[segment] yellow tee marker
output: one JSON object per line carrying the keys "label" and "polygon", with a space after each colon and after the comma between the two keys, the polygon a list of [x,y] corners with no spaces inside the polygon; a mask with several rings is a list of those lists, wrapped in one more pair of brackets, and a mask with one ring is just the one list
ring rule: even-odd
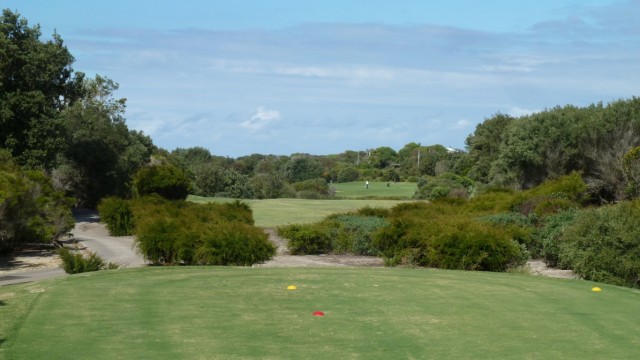
{"label": "yellow tee marker", "polygon": [[297,290],[297,287],[294,285],[289,285],[287,288],[287,290]]}
{"label": "yellow tee marker", "polygon": [[598,287],[594,287],[593,286],[592,291],[597,293],[602,291],[602,289]]}

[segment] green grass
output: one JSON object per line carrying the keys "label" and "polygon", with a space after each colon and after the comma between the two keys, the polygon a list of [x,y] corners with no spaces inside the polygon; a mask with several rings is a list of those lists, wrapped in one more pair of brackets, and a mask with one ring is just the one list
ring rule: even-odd
{"label": "green grass", "polygon": [[[408,358],[459,359],[628,359],[637,357],[640,341],[640,291],[604,285],[600,294],[591,291],[593,282],[553,279],[514,274],[387,268],[363,269],[339,268],[275,268],[158,267],[106,271],[79,275],[32,284],[0,287],[0,359],[250,359],[404,359]],[[324,311],[325,317],[311,316],[317,310]],[[297,285],[298,291],[287,291],[287,285]]]}
{"label": "green grass", "polygon": [[[265,200],[241,200],[250,205],[253,211],[253,215],[256,226],[265,227],[272,227],[296,223],[310,223],[322,220],[327,216],[336,213],[340,213],[352,211],[367,206],[389,208],[401,202],[400,200],[376,200],[372,199],[329,200],[284,199],[267,199]],[[188,200],[198,203],[213,202],[225,202],[232,201],[231,199],[211,198],[193,196],[189,196]]]}
{"label": "green grass", "polygon": [[332,184],[336,191],[335,197],[339,198],[350,199],[366,199],[370,198],[389,199],[409,199],[413,196],[417,189],[417,183],[399,182],[400,183],[377,182],[369,182],[369,187],[367,190],[364,180],[360,182],[340,183]]}

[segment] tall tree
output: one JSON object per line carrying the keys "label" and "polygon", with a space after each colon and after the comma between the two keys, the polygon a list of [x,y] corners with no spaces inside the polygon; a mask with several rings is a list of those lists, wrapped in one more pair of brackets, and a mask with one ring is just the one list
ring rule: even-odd
{"label": "tall tree", "polygon": [[87,80],[83,84],[86,95],[82,100],[76,102],[62,112],[66,133],[66,141],[68,146],[60,165],[54,173],[56,179],[61,183],[73,184],[64,187],[69,193],[78,199],[80,205],[93,206],[103,197],[107,195],[127,196],[133,175],[147,163],[154,148],[151,139],[140,132],[129,130],[125,122],[124,115],[126,100],[114,98],[113,93],[118,89],[118,85],[109,79],[97,75],[96,78]]}
{"label": "tall tree", "polygon": [[53,39],[45,42],[40,41],[41,31],[38,25],[30,27],[27,21],[18,14],[5,8],[0,19],[0,147],[7,148],[20,164],[33,168],[43,168],[49,170],[53,167],[57,155],[63,150],[65,145],[63,126],[59,117],[60,111],[82,96],[82,87],[83,73],[74,73],[71,65],[75,61],[58,34],[53,33]]}
{"label": "tall tree", "polygon": [[467,137],[466,143],[472,163],[474,164],[469,171],[469,176],[478,182],[489,182],[489,172],[492,163],[498,159],[500,152],[500,146],[503,140],[506,128],[515,120],[511,116],[498,113],[492,117],[477,125],[475,132]]}

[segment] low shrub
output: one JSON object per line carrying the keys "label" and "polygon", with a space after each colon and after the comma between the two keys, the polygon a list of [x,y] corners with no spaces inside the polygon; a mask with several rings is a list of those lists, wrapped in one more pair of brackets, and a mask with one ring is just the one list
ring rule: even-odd
{"label": "low shrub", "polygon": [[373,239],[373,245],[381,251],[388,265],[395,265],[399,264],[469,270],[504,271],[509,267],[522,264],[528,256],[527,251],[514,240],[516,230],[497,227],[489,223],[474,220],[473,216],[464,212],[464,203],[454,202],[435,202],[431,204],[415,203],[400,204],[392,209],[388,225],[376,232]]}
{"label": "low shrub", "polygon": [[485,189],[469,200],[465,207],[467,211],[479,214],[485,213],[486,214],[507,212],[511,211],[512,204],[516,196],[516,192],[511,190],[499,188],[490,188]]}
{"label": "low shrub", "polygon": [[310,179],[298,182],[292,184],[294,188],[297,192],[314,192],[323,195],[328,195],[329,187],[326,180],[322,178],[315,179]]}
{"label": "low shrub", "polygon": [[64,271],[69,274],[73,274],[97,271],[107,269],[117,269],[119,265],[112,263],[107,263],[99,256],[92,252],[86,257],[82,253],[69,250],[68,248],[61,248],[58,252],[63,264]]}
{"label": "low shrub", "polygon": [[239,201],[222,204],[211,203],[202,205],[180,201],[169,202],[148,197],[145,201],[136,201],[134,208],[136,223],[136,244],[141,254],[153,264],[162,265],[250,265],[268,260],[275,254],[275,247],[269,242],[268,237],[262,230],[253,226],[254,221],[250,207],[246,204]]}
{"label": "low shrub", "polygon": [[478,219],[482,222],[490,224],[500,229],[513,240],[526,248],[528,253],[534,256],[538,256],[540,252],[540,246],[535,241],[533,234],[536,230],[536,226],[539,220],[534,214],[527,216],[519,213],[509,212],[507,213],[501,213],[483,216]]}
{"label": "low shrub", "polygon": [[327,197],[328,196],[322,194],[315,191],[313,191],[304,190],[296,193],[296,198],[300,199],[317,200],[326,199]]}
{"label": "low shrub", "polygon": [[526,251],[515,241],[511,239],[509,235],[500,230],[489,225],[472,222],[466,222],[446,231],[432,239],[426,246],[426,261],[425,266],[448,269],[491,271],[504,271],[508,268],[524,264],[527,259]]}
{"label": "low shrub", "polygon": [[98,210],[100,217],[100,221],[106,224],[108,231],[111,236],[125,236],[132,235],[134,232],[135,226],[133,214],[130,202],[131,201],[115,197],[108,197],[103,199],[102,199],[98,206]]}
{"label": "low shrub", "polygon": [[434,177],[427,177],[421,178],[418,182],[418,188],[413,198],[418,199],[435,200],[448,197],[457,198],[467,198],[470,191],[475,183],[472,180],[452,173],[444,173]]}
{"label": "low shrub", "polygon": [[386,208],[376,207],[364,206],[366,207],[359,208],[356,212],[357,215],[373,217],[379,217],[384,218],[390,215],[390,210]]}
{"label": "low shrub", "polygon": [[519,212],[526,215],[535,214],[539,216],[543,216],[566,210],[572,208],[578,208],[587,201],[587,186],[578,173],[574,172],[554,180],[549,180],[532,189],[517,194],[511,204],[511,210]]}
{"label": "low shrub", "polygon": [[563,231],[559,243],[559,262],[562,267],[570,268],[585,279],[619,285],[640,288],[640,228],[637,223],[640,216],[640,201],[631,201],[594,209],[589,209],[578,212],[574,222]]}
{"label": "low shrub", "polygon": [[200,265],[223,265],[250,266],[256,263],[262,263],[272,258],[275,254],[276,248],[268,239],[268,235],[260,229],[240,222],[226,222],[207,227],[199,232],[203,235],[198,241],[198,245],[194,252],[193,263]]}
{"label": "low shrub", "polygon": [[369,256],[377,256],[380,250],[373,246],[372,239],[374,233],[379,229],[387,225],[388,223],[385,218],[373,216],[362,216],[354,214],[342,214],[328,217],[322,224],[332,229],[331,245],[332,243],[332,252],[340,254],[346,253]]}
{"label": "low shrub", "polygon": [[291,253],[295,255],[304,254],[306,255],[327,253],[331,251],[331,239],[329,229],[319,224],[294,224],[286,226],[280,227],[277,230],[278,234],[284,238],[288,239],[288,248]]}
{"label": "low shrub", "polygon": [[560,266],[559,261],[559,244],[562,233],[565,229],[573,224],[579,210],[573,209],[559,212],[555,214],[545,217],[543,225],[536,230],[532,235],[533,241],[536,245],[537,252],[532,251],[532,256],[538,257],[542,258],[547,265],[551,267],[556,267]]}

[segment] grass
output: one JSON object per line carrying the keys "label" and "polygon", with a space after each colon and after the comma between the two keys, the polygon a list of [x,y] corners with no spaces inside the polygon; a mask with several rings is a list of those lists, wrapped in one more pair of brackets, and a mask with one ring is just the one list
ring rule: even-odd
{"label": "grass", "polygon": [[[106,271],[24,285],[0,287],[0,358],[33,359],[252,359],[393,359],[397,358],[474,359],[516,358],[609,359],[636,358],[640,345],[640,291],[604,285],[600,294],[591,291],[593,282],[553,279],[514,274],[390,268],[272,268],[157,267]],[[311,316],[316,309],[325,312],[324,318]],[[296,285],[299,290],[287,291],[287,285]]]}
{"label": "grass", "polygon": [[359,182],[339,183],[332,184],[336,191],[336,197],[346,199],[371,199],[375,198],[382,199],[411,199],[417,189],[417,183],[400,182],[396,183],[382,182],[369,182],[369,188],[367,189],[364,181]]}
{"label": "grass", "polygon": [[[296,223],[310,223],[322,220],[327,216],[336,213],[340,213],[352,211],[367,206],[389,208],[403,201],[399,200],[352,199],[346,200],[317,200],[295,199],[266,199],[264,200],[241,200],[250,205],[253,211],[253,215],[256,226],[265,227],[272,227]],[[213,202],[222,202],[233,201],[230,199],[212,198],[193,196],[189,196],[188,200],[198,203]]]}

